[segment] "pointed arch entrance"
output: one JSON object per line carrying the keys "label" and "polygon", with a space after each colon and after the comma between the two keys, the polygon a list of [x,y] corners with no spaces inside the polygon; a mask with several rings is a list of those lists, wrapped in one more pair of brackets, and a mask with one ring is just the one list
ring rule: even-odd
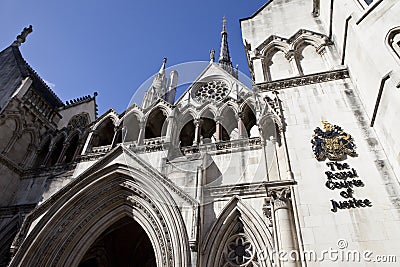
{"label": "pointed arch entrance", "polygon": [[156,260],[153,247],[149,238],[143,228],[133,219],[129,217],[124,217],[110,226],[97,238],[83,257],[78,267],[109,267],[113,266],[128,267],[132,266],[151,267],[156,267]]}
{"label": "pointed arch entrance", "polygon": [[[166,187],[161,186],[157,176],[138,166],[134,167],[120,164],[112,164],[98,172],[84,173],[45,202],[27,218],[13,245],[17,251],[11,262],[10,266],[54,266],[91,267],[101,266],[98,262],[112,262],[108,266],[156,266],[187,267],[190,263],[190,253],[188,233],[178,206]],[[105,238],[126,238],[135,242],[123,245],[120,252],[113,251],[106,247],[98,250],[100,256],[92,257],[91,250]],[[142,238],[146,254],[139,248],[128,256],[124,251],[131,250],[132,246],[138,245],[137,238]],[[129,261],[129,265],[112,264],[113,260],[122,255],[124,264]],[[121,232],[118,227],[129,227],[125,235]],[[136,259],[143,261],[138,264],[132,261]]]}

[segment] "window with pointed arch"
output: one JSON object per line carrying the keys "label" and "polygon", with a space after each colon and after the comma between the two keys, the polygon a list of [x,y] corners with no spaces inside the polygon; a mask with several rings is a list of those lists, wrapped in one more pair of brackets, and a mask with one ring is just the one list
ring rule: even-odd
{"label": "window with pointed arch", "polygon": [[400,61],[400,26],[397,27],[393,28],[392,28],[387,35],[386,40],[386,44],[389,48],[390,51],[395,58],[399,63]]}

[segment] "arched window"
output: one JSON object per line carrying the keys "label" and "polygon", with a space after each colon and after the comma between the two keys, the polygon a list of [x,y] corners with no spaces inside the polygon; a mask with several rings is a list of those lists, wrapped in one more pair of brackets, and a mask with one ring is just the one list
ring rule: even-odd
{"label": "arched window", "polygon": [[64,135],[61,135],[55,143],[52,151],[46,166],[52,166],[56,164],[58,160],[63,149],[64,142],[65,138]]}
{"label": "arched window", "polygon": [[217,139],[216,134],[216,123],[214,119],[215,115],[211,110],[212,109],[205,109],[207,110],[203,111],[200,117],[200,133],[199,131],[200,137],[200,144],[214,143]]}
{"label": "arched window", "polygon": [[138,139],[139,133],[140,131],[139,120],[136,114],[132,113],[128,115],[127,115],[125,119],[123,120],[122,131],[123,136],[122,137],[122,141],[125,142],[130,142],[137,141]]}
{"label": "arched window", "polygon": [[41,165],[45,165],[45,162],[47,154],[48,154],[51,141],[51,139],[49,136],[47,139],[41,147],[39,148],[37,156],[35,162],[34,167],[40,167]]}
{"label": "arched window", "polygon": [[303,43],[297,50],[299,55],[299,61],[301,66],[302,72],[304,75],[326,71],[327,69],[325,62],[321,55],[317,52],[315,47],[312,45],[307,43]]}
{"label": "arched window", "polygon": [[286,57],[284,52],[279,50],[275,50],[273,53],[272,51],[268,57],[267,55],[266,61],[267,59],[266,66],[267,70],[266,70],[270,81],[282,79],[292,77],[293,75],[293,71],[291,65],[289,61]]}
{"label": "arched window", "polygon": [[237,131],[238,133],[238,125],[235,113],[235,111],[229,106],[225,108],[221,114],[221,132],[222,130],[221,136],[221,140],[223,141],[227,141],[239,138],[238,137]]}
{"label": "arched window", "polygon": [[166,131],[166,119],[167,117],[161,109],[154,109],[149,115],[146,122],[145,133],[145,139],[148,139],[160,137],[165,135]]}
{"label": "arched window", "polygon": [[107,118],[98,126],[92,140],[92,147],[96,147],[103,146],[111,145],[114,137],[114,124],[111,118]]}
{"label": "arched window", "polygon": [[246,132],[247,137],[255,137],[257,136],[258,128],[256,124],[256,118],[255,113],[251,107],[247,103],[243,106],[242,111],[242,121],[244,125]]}
{"label": "arched window", "polygon": [[195,135],[195,128],[193,116],[189,114],[190,115],[184,116],[184,117],[180,123],[183,125],[180,131],[179,136],[179,141],[180,147],[192,146],[194,141]]}
{"label": "arched window", "polygon": [[201,143],[211,143],[215,142],[216,138],[215,136],[216,130],[216,124],[214,120],[209,118],[206,118],[202,117],[201,120],[201,129],[200,133],[202,140],[201,138]]}
{"label": "arched window", "polygon": [[13,146],[12,150],[9,151],[7,155],[9,159],[13,161],[18,164],[22,164],[26,157],[29,152],[28,149],[33,140],[33,133],[29,131],[24,131],[21,135],[16,141]]}
{"label": "arched window", "polygon": [[400,61],[400,27],[397,27],[390,30],[386,38],[387,45],[388,45],[391,52],[398,61]]}
{"label": "arched window", "polygon": [[75,154],[79,144],[79,134],[75,134],[73,138],[70,140],[69,145],[65,153],[64,161],[65,163],[69,163],[73,161],[74,159]]}

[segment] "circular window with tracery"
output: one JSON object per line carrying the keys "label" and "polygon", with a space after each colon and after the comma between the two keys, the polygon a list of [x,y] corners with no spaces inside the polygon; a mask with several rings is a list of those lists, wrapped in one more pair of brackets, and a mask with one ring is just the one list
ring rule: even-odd
{"label": "circular window with tracery", "polygon": [[194,96],[193,97],[194,99],[200,102],[209,101],[217,102],[221,101],[228,95],[229,91],[229,89],[227,85],[224,81],[217,80],[213,80],[208,82],[201,86],[198,90],[194,92]]}
{"label": "circular window with tracery", "polygon": [[226,244],[227,253],[226,256],[226,260],[231,264],[234,266],[245,266],[253,260],[254,254],[254,248],[251,242],[250,242],[245,234],[238,234],[236,235],[231,237]]}

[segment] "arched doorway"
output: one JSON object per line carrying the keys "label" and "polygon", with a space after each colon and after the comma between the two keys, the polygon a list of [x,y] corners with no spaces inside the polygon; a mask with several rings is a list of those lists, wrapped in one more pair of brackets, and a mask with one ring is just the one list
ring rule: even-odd
{"label": "arched doorway", "polygon": [[81,261],[78,267],[109,267],[113,266],[126,267],[156,267],[156,261],[154,251],[150,240],[141,226],[131,218],[127,217],[126,216],[113,224],[102,233],[91,246]]}

